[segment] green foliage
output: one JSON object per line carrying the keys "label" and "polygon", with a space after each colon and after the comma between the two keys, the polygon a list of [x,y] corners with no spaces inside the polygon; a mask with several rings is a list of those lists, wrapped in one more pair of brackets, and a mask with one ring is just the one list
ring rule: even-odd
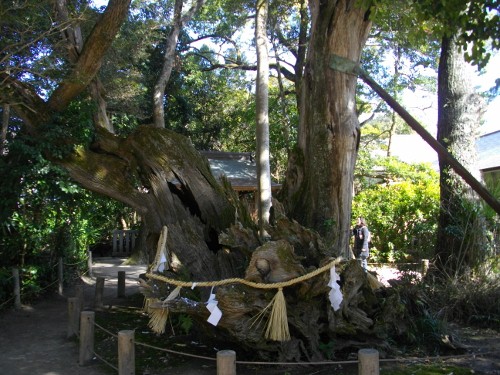
{"label": "green foliage", "polygon": [[76,146],[81,145],[88,146],[93,139],[94,133],[94,125],[92,119],[92,114],[95,110],[94,105],[89,101],[80,101],[76,100],[71,102],[67,109],[60,113],[56,113],[50,121],[40,126],[40,134],[35,138],[32,141],[43,155],[50,155],[51,158],[59,159],[63,159],[75,150]]}
{"label": "green foliage", "polygon": [[[0,158],[0,174],[4,177],[0,183],[0,192],[4,198],[0,202],[0,255],[6,276],[12,267],[22,268],[23,293],[35,294],[57,278],[55,267],[59,257],[63,257],[66,264],[73,264],[67,268],[68,278],[72,270],[85,268],[86,251],[91,244],[100,241],[111,233],[122,216],[127,216],[127,211],[123,205],[84,190],[73,182],[63,170],[47,162],[41,155],[39,150],[20,135],[9,143],[9,152]],[[5,283],[0,280],[0,285],[5,285],[8,290],[0,292],[5,298],[12,293],[11,283]]]}
{"label": "green foliage", "polygon": [[365,183],[362,190],[354,197],[352,211],[353,217],[362,216],[366,218],[372,235],[372,259],[380,261],[398,261],[427,258],[431,257],[433,249],[439,209],[439,189],[437,173],[427,166],[423,165],[409,165],[393,159],[383,159],[377,164],[380,169],[378,180],[372,178],[370,183]]}
{"label": "green foliage", "polygon": [[334,342],[332,341],[330,341],[326,343],[321,342],[319,345],[319,348],[320,350],[323,354],[326,359],[330,360],[334,360],[335,356],[334,349]]}
{"label": "green foliage", "polygon": [[419,15],[418,20],[423,24],[428,27],[428,32],[432,33],[441,37],[454,35],[458,33],[459,36],[458,43],[465,55],[466,60],[478,66],[479,69],[483,68],[488,62],[491,55],[490,49],[500,49],[500,7],[497,1],[471,0],[467,1],[459,0],[455,0],[437,1],[433,0],[417,1],[413,0],[412,2]]}
{"label": "green foliage", "polygon": [[[435,355],[441,352],[441,348],[442,339],[447,333],[447,326],[443,317],[439,315],[439,308],[431,303],[428,287],[426,284],[418,282],[411,276],[402,278],[399,282],[394,284],[389,292],[390,297],[385,299],[384,302],[387,306],[388,317],[387,322],[391,327],[388,331],[389,336],[398,341],[398,347],[410,353],[431,354]],[[380,317],[383,319],[387,317]]]}
{"label": "green foliage", "polygon": [[185,335],[189,334],[193,326],[193,322],[192,318],[188,315],[182,314],[180,314],[176,316],[178,323],[179,326]]}

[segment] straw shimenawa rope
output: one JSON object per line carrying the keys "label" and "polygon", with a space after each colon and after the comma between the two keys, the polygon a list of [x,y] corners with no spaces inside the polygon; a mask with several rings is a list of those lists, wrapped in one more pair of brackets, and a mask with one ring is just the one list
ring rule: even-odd
{"label": "straw shimenawa rope", "polygon": [[257,283],[241,278],[232,278],[215,281],[203,281],[197,282],[187,281],[182,281],[170,278],[157,274],[147,273],[146,277],[160,281],[180,287],[214,287],[238,283],[259,289],[277,289],[287,287],[312,278],[328,270],[332,267],[340,262],[342,258],[337,258],[324,266],[301,276],[286,281],[274,283]]}
{"label": "straw shimenawa rope", "polygon": [[[255,318],[254,322],[260,319],[267,310],[271,307],[271,311],[265,333],[267,339],[278,341],[285,341],[290,340],[287,317],[286,302],[283,292],[283,288],[299,283],[312,278],[330,269],[341,261],[340,257],[323,266],[308,273],[290,280],[276,283],[258,283],[240,278],[232,278],[215,281],[190,282],[182,281],[151,273],[147,273],[145,277],[177,286],[175,289],[163,302],[157,299],[150,299],[146,304],[146,310],[150,316],[149,326],[157,333],[163,333],[168,316],[167,302],[177,297],[182,287],[214,287],[238,283],[251,287],[259,289],[278,289],[276,295],[264,309]],[[151,306],[152,303],[156,304],[162,302],[163,307]]]}

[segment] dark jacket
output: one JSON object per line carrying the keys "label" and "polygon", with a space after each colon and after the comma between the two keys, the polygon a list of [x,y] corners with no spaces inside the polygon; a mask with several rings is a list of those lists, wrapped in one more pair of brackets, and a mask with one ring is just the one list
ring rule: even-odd
{"label": "dark jacket", "polygon": [[354,244],[354,249],[359,250],[368,250],[369,246],[368,245],[369,236],[370,236],[368,228],[365,226],[356,226],[353,228]]}

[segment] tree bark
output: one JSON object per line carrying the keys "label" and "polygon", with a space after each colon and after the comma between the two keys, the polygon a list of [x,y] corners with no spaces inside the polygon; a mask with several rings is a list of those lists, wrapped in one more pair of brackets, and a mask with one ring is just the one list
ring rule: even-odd
{"label": "tree bark", "polygon": [[356,6],[356,1],[346,0],[334,2],[323,2],[315,0],[310,2],[312,20],[311,35],[301,92],[299,133],[298,138],[298,147],[290,158],[285,189],[285,201],[290,215],[304,225],[318,230],[325,238],[331,253],[347,255],[350,236],[350,218],[352,194],[353,174],[357,153],[360,131],[355,102],[356,77],[335,71],[329,69],[330,57],[335,54],[358,62],[370,27],[367,10]]}
{"label": "tree bark", "polygon": [[[466,62],[457,44],[456,36],[443,37],[438,75],[438,127],[437,140],[472,174],[478,176],[479,172],[476,164],[477,156],[475,148],[475,141],[477,137],[484,104],[479,95],[475,94],[472,83],[469,77],[473,75],[472,69]],[[478,225],[477,218],[472,209],[477,203],[477,197],[466,183],[452,168],[445,158],[439,157],[440,175],[440,192],[441,206],[435,255],[438,267],[449,274],[453,274],[469,266],[473,266],[478,260],[477,247],[481,248],[482,225]],[[471,237],[471,233],[478,234]]]}
{"label": "tree bark", "polygon": [[66,79],[58,86],[49,99],[48,104],[51,111],[59,112],[66,108],[69,103],[78,95],[87,88],[98,72],[102,62],[102,58],[111,45],[127,14],[131,0],[110,0],[104,12],[95,25],[90,34],[86,39],[78,58]]}
{"label": "tree bark", "polygon": [[[235,208],[228,198],[223,188],[212,175],[208,163],[194,148],[187,138],[166,129],[159,129],[148,126],[143,126],[123,140],[101,129],[96,142],[88,149],[80,148],[73,154],[60,162],[75,180],[88,189],[120,201],[131,207],[141,215],[144,227],[144,232],[141,244],[146,253],[146,261],[152,261],[162,226],[169,226],[169,245],[176,250],[183,266],[192,265],[192,272],[198,276],[205,270],[215,277],[217,268],[213,261],[208,269],[201,265],[209,261],[205,258],[214,256],[209,253],[218,250],[217,235],[235,221]],[[186,249],[186,255],[181,254]]]}
{"label": "tree bark", "polygon": [[256,5],[255,28],[255,37],[257,49],[257,73],[256,96],[256,137],[258,188],[258,216],[260,235],[263,238],[268,237],[265,228],[269,223],[270,212],[272,199],[271,184],[270,161],[269,132],[268,99],[269,71],[267,30],[268,0],[257,0]]}
{"label": "tree bark", "polygon": [[[66,0],[57,0],[56,3],[57,16],[59,23],[69,25],[63,29],[62,35],[66,46],[68,59],[72,64],[76,64],[83,48],[83,39],[81,29],[78,24],[73,25],[69,17]],[[107,104],[104,98],[104,89],[98,77],[95,77],[90,84],[89,89],[91,95],[96,105],[97,109],[94,115],[94,123],[98,126],[108,130],[109,132],[114,133],[114,130],[107,114]]]}

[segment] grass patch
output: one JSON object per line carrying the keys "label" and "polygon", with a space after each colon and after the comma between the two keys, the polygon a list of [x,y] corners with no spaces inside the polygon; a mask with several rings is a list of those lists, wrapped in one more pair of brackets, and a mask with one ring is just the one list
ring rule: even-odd
{"label": "grass patch", "polygon": [[[210,350],[205,346],[196,342],[193,334],[187,331],[192,329],[186,322],[190,319],[185,316],[176,316],[172,314],[167,323],[166,333],[160,335],[155,333],[148,327],[149,317],[142,309],[143,305],[143,296],[140,294],[128,297],[126,306],[118,305],[95,312],[95,323],[103,328],[95,327],[95,352],[106,361],[116,367],[118,366],[118,351],[117,336],[119,331],[126,330],[133,330],[135,341],[135,357],[136,373],[140,374],[155,370],[164,370],[177,367],[193,359],[192,358],[163,351],[157,348],[166,349],[215,358],[216,352]],[[104,366],[112,373],[117,373],[110,366]],[[153,348],[139,344],[144,344],[157,347]]]}

